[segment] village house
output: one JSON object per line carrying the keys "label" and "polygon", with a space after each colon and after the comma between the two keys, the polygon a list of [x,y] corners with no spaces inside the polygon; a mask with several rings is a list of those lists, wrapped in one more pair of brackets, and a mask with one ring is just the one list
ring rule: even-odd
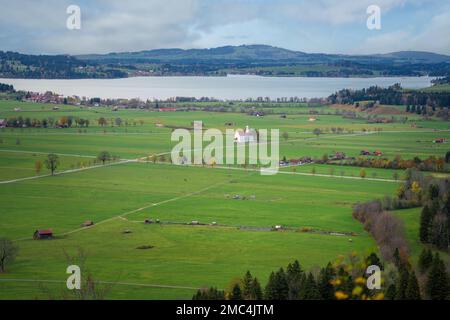
{"label": "village house", "polygon": [[94,222],[90,220],[85,221],[83,224],[80,225],[83,227],[89,227],[94,225]]}
{"label": "village house", "polygon": [[7,120],[5,119],[0,119],[0,128],[5,128],[7,125]]}
{"label": "village house", "polygon": [[234,138],[237,143],[257,142],[257,135],[255,130],[254,129],[250,129],[247,125],[245,130],[242,130],[240,129],[236,131]]}
{"label": "village house", "polygon": [[447,143],[447,140],[444,138],[439,138],[434,140],[433,139],[433,143],[438,144]]}
{"label": "village house", "polygon": [[33,235],[33,239],[35,240],[52,239],[53,237],[53,231],[50,229],[46,229],[48,230],[36,230]]}

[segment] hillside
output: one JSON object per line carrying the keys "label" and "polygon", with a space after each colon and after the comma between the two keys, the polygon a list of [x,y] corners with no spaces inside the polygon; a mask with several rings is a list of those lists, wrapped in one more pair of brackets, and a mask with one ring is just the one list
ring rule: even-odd
{"label": "hillside", "polygon": [[132,52],[70,56],[66,55],[28,55],[11,52],[0,52],[0,77],[9,78],[64,79],[95,78],[119,78],[131,76],[224,76],[228,74],[250,74],[264,76],[340,77],[410,76],[445,76],[450,74],[450,57],[429,52],[397,52],[379,55],[344,55],[300,52],[264,45],[243,45],[241,46],[228,46],[206,49],[161,49]]}

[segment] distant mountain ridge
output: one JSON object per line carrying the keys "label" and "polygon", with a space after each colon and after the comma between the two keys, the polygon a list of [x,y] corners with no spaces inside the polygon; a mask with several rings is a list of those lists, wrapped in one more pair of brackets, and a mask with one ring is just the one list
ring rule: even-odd
{"label": "distant mountain ridge", "polygon": [[0,78],[72,79],[85,78],[118,78],[140,76],[225,76],[229,74],[244,74],[264,76],[291,77],[366,77],[389,76],[450,76],[450,56],[428,52],[412,51],[402,51],[385,54],[355,55],[308,53],[264,45],[243,45],[239,46],[228,46],[206,49],[160,49],[131,52],[79,55],[29,55],[11,52],[0,52]]}
{"label": "distant mountain ridge", "polygon": [[298,63],[320,63],[333,62],[341,60],[366,62],[367,61],[394,61],[400,63],[439,63],[446,62],[450,63],[450,56],[428,52],[412,51],[403,51],[384,54],[360,55],[327,54],[323,53],[307,53],[299,51],[294,51],[282,48],[264,45],[242,45],[240,46],[228,46],[206,49],[159,49],[134,52],[128,52],[101,54],[77,55],[76,57],[82,60],[101,61],[115,61],[119,60],[128,61],[132,61],[168,63],[176,61],[191,61],[204,62],[220,60],[223,62],[250,61],[256,62],[267,61],[276,61]]}

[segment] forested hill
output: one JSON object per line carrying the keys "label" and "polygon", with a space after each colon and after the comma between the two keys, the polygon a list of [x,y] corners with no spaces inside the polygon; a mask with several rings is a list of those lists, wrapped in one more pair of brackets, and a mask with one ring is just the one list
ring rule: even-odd
{"label": "forested hill", "polygon": [[0,51],[0,77],[7,78],[25,78],[48,79],[62,79],[85,78],[109,78],[126,77],[127,73],[119,70],[83,61],[71,56],[65,55],[29,55],[12,52],[6,52]]}
{"label": "forested hill", "polygon": [[249,74],[265,76],[341,77],[409,76],[450,76],[450,56],[426,52],[408,51],[374,55],[344,55],[300,52],[264,45],[243,45],[241,46],[229,46],[207,49],[162,49],[132,52],[72,56],[64,55],[28,55],[10,52],[0,52],[0,77],[25,78],[115,78],[131,76],[224,76],[228,74]]}

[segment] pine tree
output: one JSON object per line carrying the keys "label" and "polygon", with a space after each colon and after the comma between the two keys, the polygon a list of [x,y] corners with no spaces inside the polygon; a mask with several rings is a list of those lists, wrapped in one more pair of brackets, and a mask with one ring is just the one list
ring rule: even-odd
{"label": "pine tree", "polygon": [[276,294],[275,274],[276,273],[272,272],[269,277],[269,278],[268,282],[265,288],[265,299],[270,300],[275,300],[277,295]]}
{"label": "pine tree", "polygon": [[283,268],[280,268],[278,272],[275,275],[275,280],[276,296],[275,300],[286,300],[288,299],[288,295],[289,289],[287,280],[286,275]]}
{"label": "pine tree", "polygon": [[430,230],[433,216],[431,210],[428,206],[429,205],[425,205],[423,209],[421,214],[420,225],[420,241],[424,243],[428,243],[430,240]]}
{"label": "pine tree", "polygon": [[399,273],[397,281],[396,289],[396,300],[405,300],[406,298],[406,290],[408,285],[409,279],[409,272],[407,268],[402,264],[399,268]]}
{"label": "pine tree", "polygon": [[262,300],[263,296],[263,295],[260,283],[259,282],[256,277],[252,280],[252,287],[251,294],[252,300]]}
{"label": "pine tree", "polygon": [[448,276],[446,272],[446,268],[444,262],[440,258],[439,254],[437,252],[434,258],[430,269],[428,275],[428,279],[426,285],[426,291],[428,295],[431,300],[444,300],[448,298],[450,293],[449,282]]}
{"label": "pine tree", "polygon": [[330,262],[326,267],[321,269],[320,274],[317,285],[321,298],[325,300],[333,300],[335,296],[334,295],[334,288],[331,282],[334,276],[334,270]]}
{"label": "pine tree", "polygon": [[410,274],[405,294],[405,299],[408,300],[421,300],[420,290],[417,278],[413,270]]}
{"label": "pine tree", "polygon": [[230,300],[242,300],[242,292],[239,284],[235,284],[232,290]]}
{"label": "pine tree", "polygon": [[396,288],[395,284],[390,284],[387,289],[385,293],[385,299],[388,300],[394,300],[396,297]]}
{"label": "pine tree", "polygon": [[420,273],[425,273],[430,267],[432,263],[433,259],[433,255],[430,249],[423,249],[419,257],[418,264],[419,269]]}
{"label": "pine tree", "polygon": [[305,291],[303,299],[306,300],[320,300],[321,297],[315,280],[313,275],[310,271],[306,279],[305,286]]}
{"label": "pine tree", "polygon": [[302,282],[302,277],[303,271],[301,268],[300,263],[296,260],[293,264],[289,264],[287,268],[286,276],[288,284],[288,299],[291,300],[295,300],[299,299],[300,295],[301,288]]}
{"label": "pine tree", "polygon": [[250,272],[251,271],[247,271],[243,279],[242,280],[242,285],[243,289],[242,292],[242,296],[244,300],[252,300],[251,295],[252,297],[252,288],[253,278]]}

